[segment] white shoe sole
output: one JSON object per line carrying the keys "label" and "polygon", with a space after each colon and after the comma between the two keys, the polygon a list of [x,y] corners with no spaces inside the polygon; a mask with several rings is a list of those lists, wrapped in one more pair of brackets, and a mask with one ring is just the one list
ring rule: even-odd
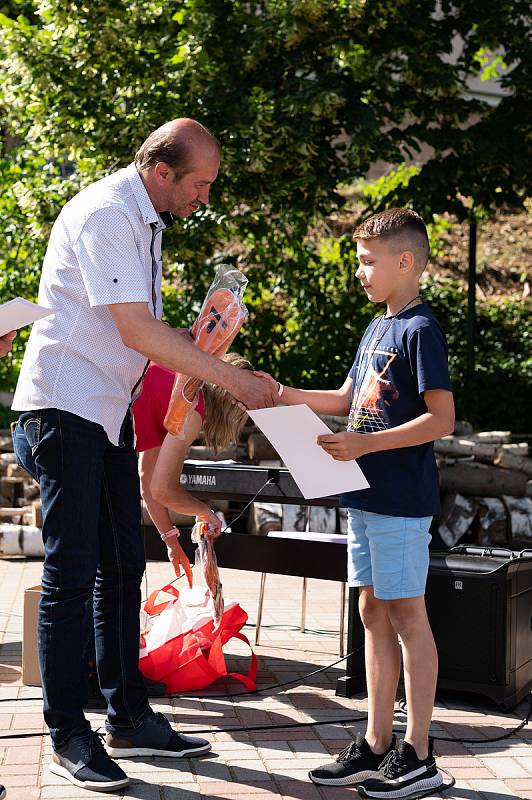
{"label": "white shoe sole", "polygon": [[368,790],[364,787],[359,787],[359,793],[362,797],[373,798],[380,800],[401,800],[401,798],[407,798],[412,795],[422,794],[440,788],[443,784],[443,779],[439,771],[435,776],[421,780],[416,783],[402,789],[397,786],[392,787],[387,791],[382,791]]}
{"label": "white shoe sole", "polygon": [[77,787],[93,791],[102,792],[109,792],[121,789],[129,785],[130,781],[128,777],[118,781],[104,783],[89,781],[79,781],[64,767],[52,761],[49,768],[52,773],[66,779]]}
{"label": "white shoe sole", "polygon": [[0,800],[4,800],[5,796],[6,798],[6,794],[7,794],[5,789],[3,789],[0,794]]}
{"label": "white shoe sole", "polygon": [[125,758],[153,756],[175,758],[192,757],[205,754],[211,751],[212,747],[210,743],[208,743],[202,747],[197,747],[180,751],[174,751],[162,750],[151,748],[115,748],[105,744],[105,748],[109,756],[116,759]]}
{"label": "white shoe sole", "polygon": [[341,778],[322,778],[314,777],[309,771],[309,777],[312,782],[316,784],[330,786],[337,786],[356,785],[366,780],[379,777],[380,773],[377,771],[366,770],[352,775]]}

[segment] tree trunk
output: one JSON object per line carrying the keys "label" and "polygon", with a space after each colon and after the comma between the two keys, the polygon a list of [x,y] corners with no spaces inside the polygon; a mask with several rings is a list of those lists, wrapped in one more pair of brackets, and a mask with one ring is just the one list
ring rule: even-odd
{"label": "tree trunk", "polygon": [[275,503],[264,503],[254,502],[249,517],[249,532],[255,535],[263,536],[268,534],[271,531],[278,531],[282,529],[282,505]]}
{"label": "tree trunk", "polygon": [[440,487],[443,492],[456,492],[469,496],[498,497],[502,495],[523,496],[526,490],[526,477],[523,473],[507,470],[497,467],[471,462],[464,462],[451,465],[444,464],[440,466]]}
{"label": "tree trunk", "polygon": [[511,439],[511,431],[484,431],[472,434],[470,438],[474,441],[481,442],[487,444],[501,444],[510,443]]}
{"label": "tree trunk", "polygon": [[478,509],[478,513],[473,523],[472,530],[475,543],[479,545],[509,547],[510,545],[508,534],[508,516],[505,505],[501,499],[492,497],[475,497]]}
{"label": "tree trunk", "polygon": [[252,433],[248,438],[248,454],[251,462],[256,463],[262,460],[269,460],[280,459],[279,455],[265,435],[261,433]]}
{"label": "tree trunk", "polygon": [[509,496],[504,496],[503,501],[509,514],[510,520],[510,525],[511,545],[513,549],[525,549],[532,548],[532,498],[526,497],[520,498]]}
{"label": "tree trunk", "polygon": [[526,457],[521,455],[517,455],[500,447],[494,460],[495,465],[504,468],[517,470],[526,474],[527,476],[532,477],[532,459]]}
{"label": "tree trunk", "polygon": [[477,512],[476,504],[472,498],[465,497],[458,493],[452,493],[444,496],[442,503],[442,508],[439,517],[438,533],[447,547],[452,547],[468,532]]}

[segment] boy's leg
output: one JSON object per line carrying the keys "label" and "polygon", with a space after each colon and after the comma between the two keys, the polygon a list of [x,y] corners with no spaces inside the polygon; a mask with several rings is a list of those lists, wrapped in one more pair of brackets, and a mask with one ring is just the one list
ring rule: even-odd
{"label": "boy's leg", "polygon": [[399,650],[397,636],[390,624],[385,603],[375,599],[372,584],[372,565],[363,512],[351,508],[348,513],[348,585],[359,587],[359,609],[365,628],[366,665],[368,692],[368,725],[366,737],[359,734],[354,742],[339,754],[335,762],[310,770],[309,777],[315,784],[335,786],[358,785],[362,781],[378,775],[379,766],[387,751],[391,750],[395,740],[392,733],[394,703],[399,671]]}
{"label": "boy's leg", "polygon": [[404,740],[412,745],[421,760],[426,759],[428,754],[428,736],[433,710],[437,679],[438,661],[436,648],[426,611],[424,596],[391,601],[387,603],[390,622],[400,638],[403,652],[404,677],[407,707],[407,728]]}
{"label": "boy's leg", "polygon": [[389,748],[392,737],[394,706],[400,671],[400,651],[397,633],[391,625],[386,602],[375,598],[372,585],[359,588],[359,607],[361,619],[364,625],[366,678],[368,698],[368,720],[365,738],[373,752],[382,754]]}
{"label": "boy's leg", "polygon": [[436,651],[424,607],[424,595],[429,559],[428,551],[430,518],[405,518],[368,514],[368,536],[371,549],[375,596],[385,602],[391,627],[400,638],[403,650],[408,710],[408,726],[406,739],[398,742],[395,750],[381,765],[378,777],[366,780],[357,787],[361,797],[395,800],[406,800],[440,787],[443,781],[434,761],[428,735],[434,699],[437,665]]}

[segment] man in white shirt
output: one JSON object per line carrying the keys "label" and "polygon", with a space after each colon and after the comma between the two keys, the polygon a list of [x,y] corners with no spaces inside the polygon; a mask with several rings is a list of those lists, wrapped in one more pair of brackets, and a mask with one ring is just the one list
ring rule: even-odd
{"label": "man in white shirt", "polygon": [[[148,360],[228,388],[236,399],[251,409],[274,405],[276,383],[236,368],[195,348],[186,332],[173,329],[161,322],[161,237],[173,215],[184,218],[208,202],[210,188],[218,173],[221,147],[210,131],[191,119],[177,119],[159,128],[141,145],[133,164],[87,187],[65,205],[53,227],[42,271],[38,303],[53,309],[55,314],[33,324],[13,403],[20,415],[14,438],[18,461],[40,482],[45,552],[39,620],[39,653],[43,687],[44,713],[53,741],[52,771],[80,787],[101,791],[120,789],[128,784],[127,776],[110,757],[198,755],[211,749],[206,740],[177,734],[162,715],[153,714],[138,667],[140,585],[145,565],[141,534],[139,485],[130,410]],[[83,715],[87,684],[83,654],[87,638],[88,606],[92,601],[98,673],[101,689],[108,703],[107,752]]]}

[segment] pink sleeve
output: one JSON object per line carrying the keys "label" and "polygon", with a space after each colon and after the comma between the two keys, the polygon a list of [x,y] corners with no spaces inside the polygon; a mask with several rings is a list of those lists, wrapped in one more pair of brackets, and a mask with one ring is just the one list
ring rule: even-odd
{"label": "pink sleeve", "polygon": [[132,407],[136,438],[136,450],[140,452],[157,447],[160,447],[166,435],[163,422],[170,397],[174,379],[174,373],[152,362],[148,368],[144,377],[141,394],[134,403]]}
{"label": "pink sleeve", "polygon": [[199,390],[197,402],[195,407],[195,411],[200,415],[203,423],[205,416],[205,401],[203,391]]}

